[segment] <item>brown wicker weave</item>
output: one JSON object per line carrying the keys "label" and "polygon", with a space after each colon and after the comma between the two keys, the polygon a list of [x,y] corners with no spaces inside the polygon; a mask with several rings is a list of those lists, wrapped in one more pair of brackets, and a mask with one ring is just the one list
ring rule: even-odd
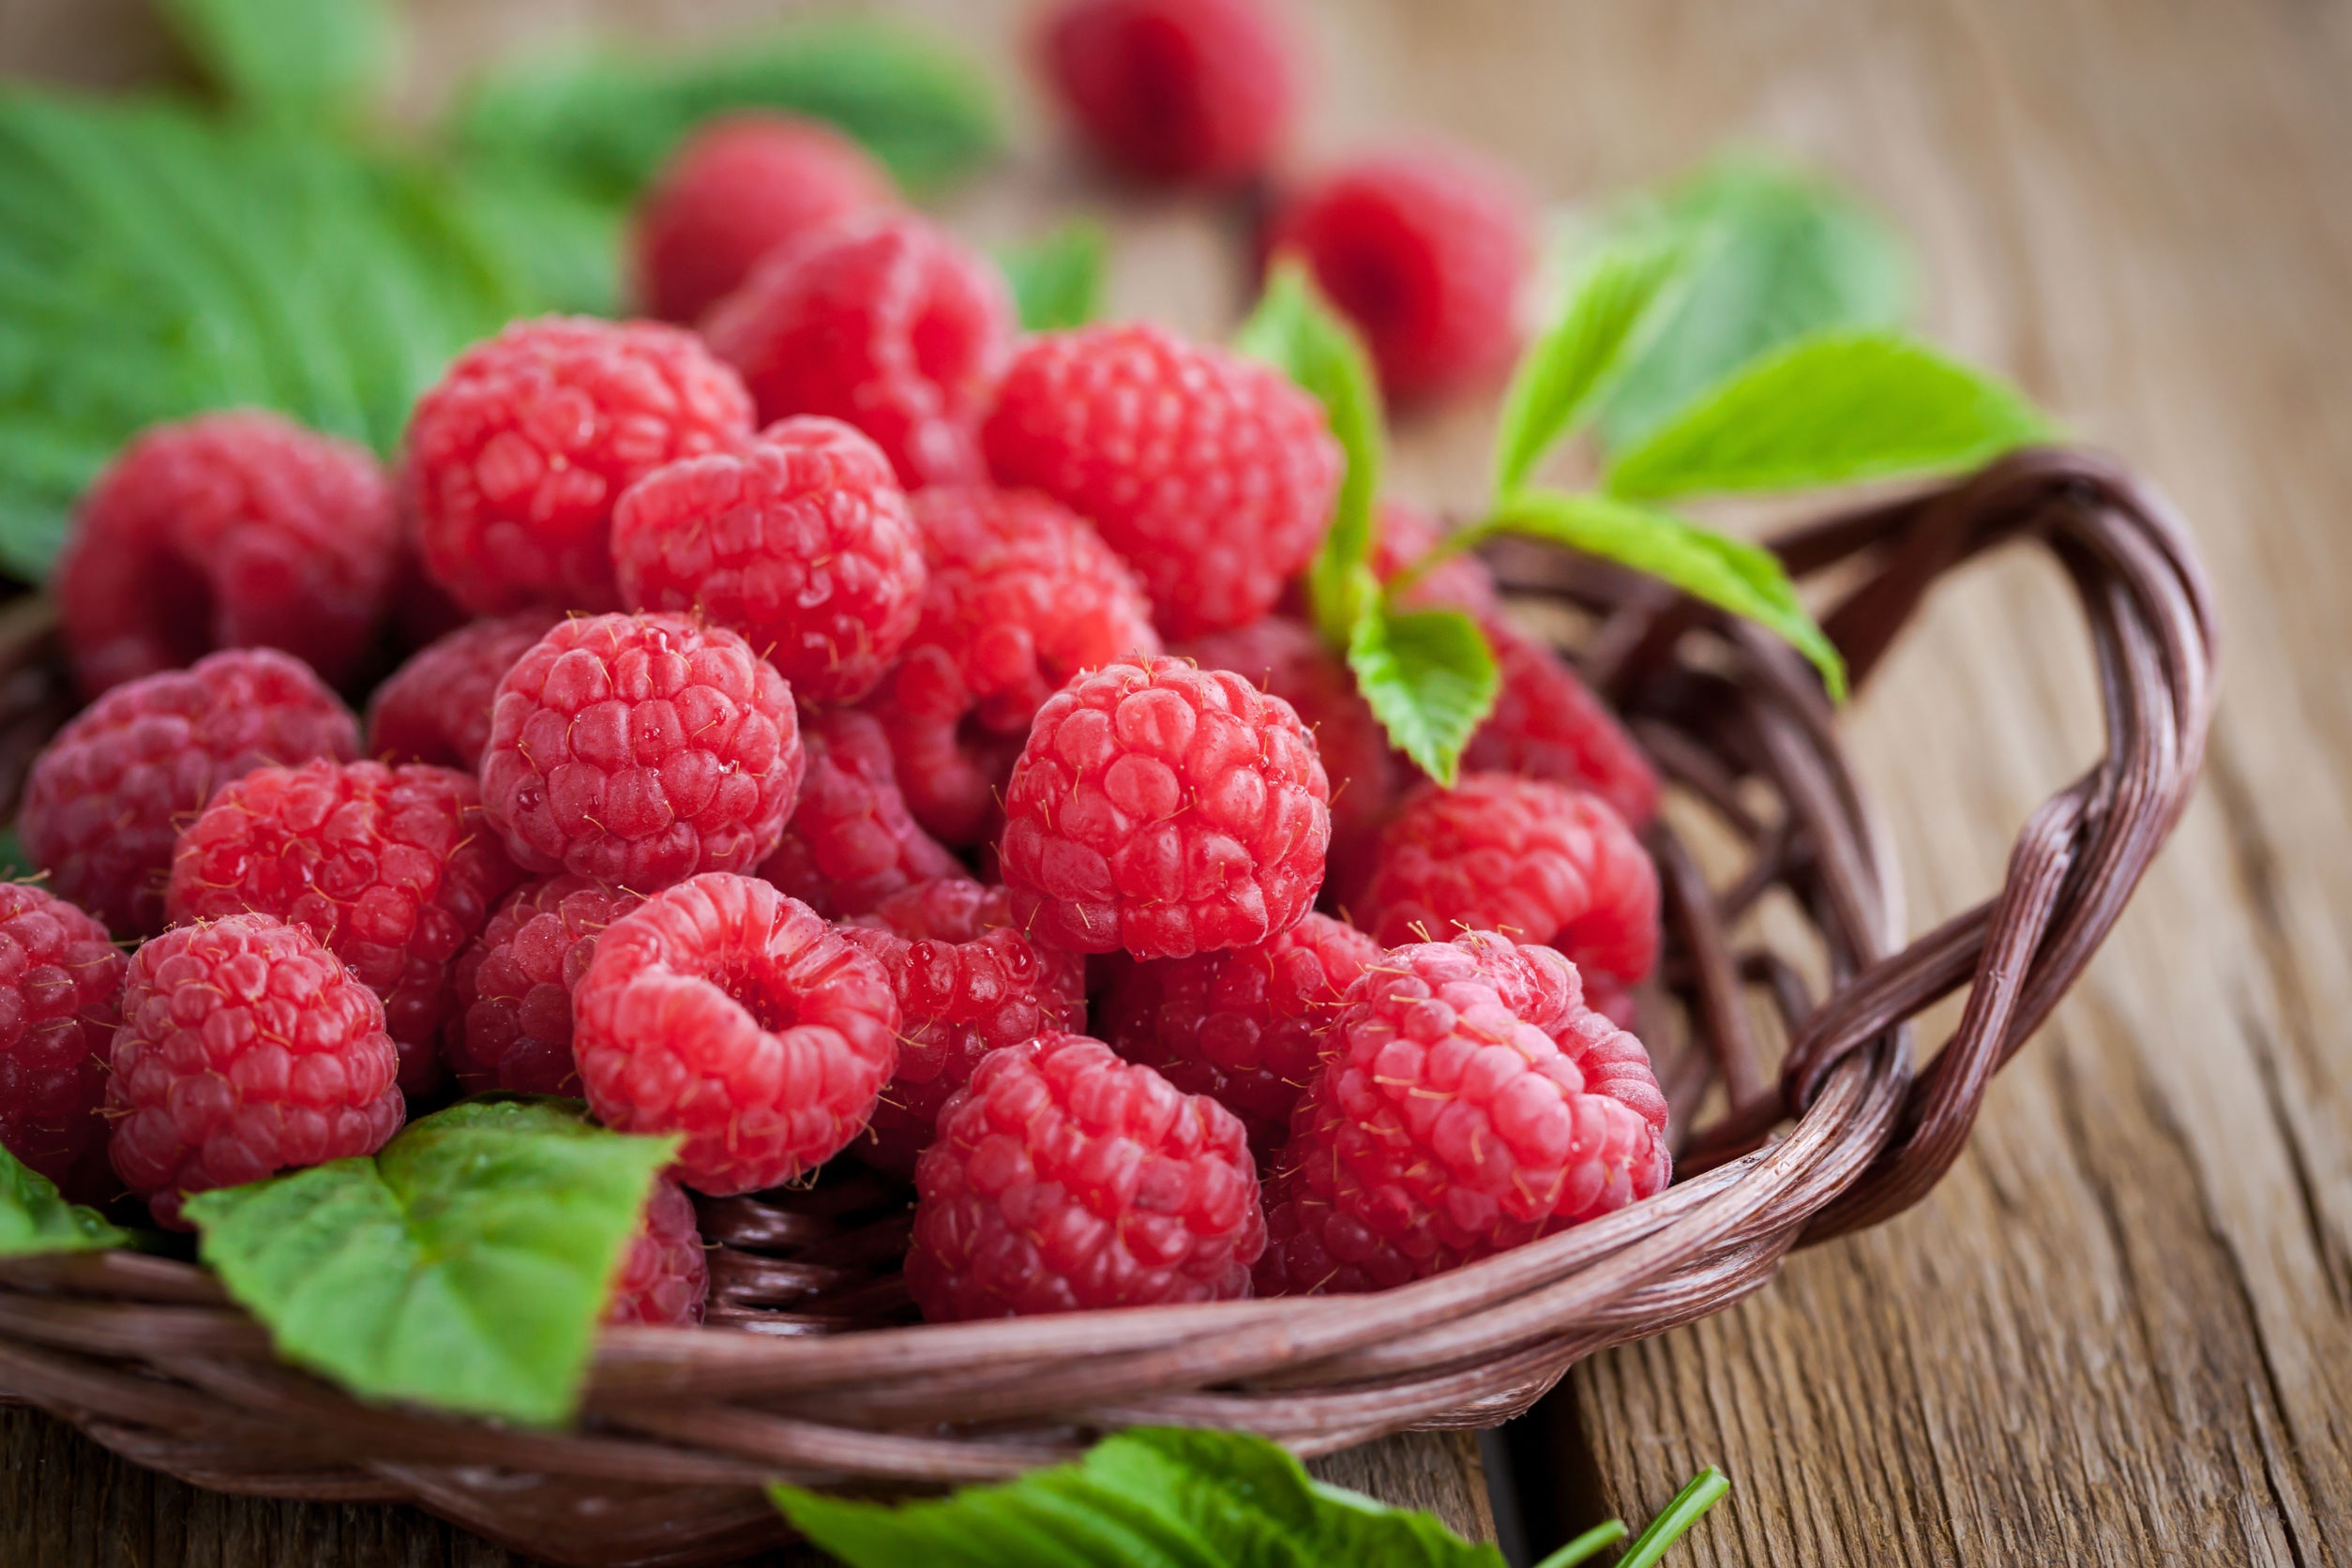
{"label": "brown wicker weave", "polygon": [[[1696,1044],[1659,1052],[1684,1138],[1676,1185],[1653,1201],[1440,1277],[1370,1297],[1248,1302],[951,1326],[913,1324],[895,1273],[907,1225],[906,1195],[868,1177],[836,1178],[792,1198],[709,1202],[702,1213],[715,1258],[714,1327],[608,1332],[576,1430],[532,1433],[404,1410],[372,1409],[273,1361],[265,1334],[192,1266],[128,1253],[0,1264],[0,1391],[53,1410],[128,1458],[219,1490],[299,1498],[407,1500],[536,1555],[580,1565],[711,1560],[780,1540],[785,1530],[752,1488],[768,1477],[889,1491],[1001,1477],[1071,1455],[1094,1432],[1132,1423],[1247,1427],[1313,1455],[1409,1426],[1490,1426],[1524,1410],[1581,1356],[1713,1313],[1767,1282],[1788,1249],[1879,1221],[1917,1201],[1956,1157],[1993,1073],[2031,1035],[2087,962],[2184,807],[2212,710],[2215,630],[2209,593],[2184,531],[2163,503],[2103,460],[2035,450],[1949,487],[1837,517],[1778,541],[1792,569],[1854,583],[1824,623],[1864,677],[1937,576],[2020,535],[2044,543],[2076,589],[2093,644],[2105,717],[2106,755],[2031,817],[1998,896],[1906,946],[1893,867],[1838,744],[1817,682],[1780,641],[1636,579],[1529,550],[1498,557],[1506,583],[1598,615],[1584,658],[1693,806],[1675,819],[1741,847],[1747,863],[1713,886],[1673,831],[1656,831],[1670,946],[1665,975]],[[16,723],[0,728],[0,786],[55,718],[51,649],[0,662]],[[1956,1033],[1923,1068],[1915,1065],[1907,1020],[1964,985],[1971,989]],[[1808,952],[1757,946],[1754,906],[1781,887],[1816,933]],[[1775,1076],[1760,1040],[1787,1039]]]}

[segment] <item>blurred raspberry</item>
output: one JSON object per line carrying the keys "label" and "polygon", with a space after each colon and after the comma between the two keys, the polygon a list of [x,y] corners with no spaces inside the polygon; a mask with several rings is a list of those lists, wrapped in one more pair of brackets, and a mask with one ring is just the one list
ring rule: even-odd
{"label": "blurred raspberry", "polygon": [[367,754],[382,761],[427,763],[475,772],[490,732],[492,705],[498,685],[509,669],[550,629],[554,620],[542,611],[463,624],[415,653],[378,687],[368,706]]}
{"label": "blurred raspberry", "polygon": [[108,1130],[99,1113],[106,1089],[106,1061],[116,1024],[127,960],[101,926],[84,912],[36,886],[0,882],[0,1145],[35,1171],[53,1180],[71,1201],[103,1203],[115,1188],[104,1155]]}
{"label": "blurred raspberry", "polygon": [[1101,1041],[1051,1032],[990,1054],[940,1114],[938,1138],[917,1163],[918,1206],[905,1278],[927,1320],[943,1321],[1244,1297],[1265,1238],[1255,1168],[1240,1123],[1212,1099],[1181,1093],[1152,1069],[1122,1061]]}
{"label": "blurred raspberry", "polygon": [[[1437,564],[1400,596],[1410,608],[1451,607],[1468,611],[1483,622],[1502,612],[1502,600],[1489,570],[1475,554],[1458,553]],[[1446,532],[1435,518],[1414,505],[1385,498],[1375,506],[1375,537],[1369,565],[1384,583],[1415,563],[1444,539]]]}
{"label": "blurred raspberry", "polygon": [[691,1325],[701,1322],[709,1286],[709,1269],[693,1205],[682,1187],[668,1175],[657,1176],[640,1228],[628,1243],[602,1319],[609,1324]]}
{"label": "blurred raspberry", "polygon": [[800,732],[807,765],[797,802],[776,852],[759,867],[758,875],[831,919],[864,913],[892,895],[918,883],[963,874],[961,863],[912,821],[897,783],[889,738],[878,719],[863,711],[815,710],[803,715]]}
{"label": "blurred raspberry", "polygon": [[1501,682],[1495,707],[1466,746],[1462,761],[1467,768],[1516,774],[1581,788],[1601,796],[1629,823],[1641,828],[1656,814],[1660,781],[1644,752],[1618,718],[1555,651],[1496,616],[1481,622],[1500,666]]}
{"label": "blurred raspberry", "polygon": [[742,448],[682,460],[653,472],[623,494],[613,516],[612,550],[622,600],[634,611],[688,611],[738,632],[786,677],[803,702],[847,702],[864,696],[881,678],[916,626],[926,573],[917,534],[887,459],[866,436],[835,419],[797,416],[771,426]]}
{"label": "blurred raspberry", "polygon": [[1046,68],[1067,108],[1102,157],[1127,173],[1148,180],[1214,185],[1246,178],[1261,171],[1288,128],[1293,107],[1293,72],[1287,41],[1265,8],[1249,0],[1077,0],[1055,12],[1043,39]]}
{"label": "blurred raspberry", "polygon": [[427,571],[453,597],[474,612],[608,611],[618,604],[608,535],[614,504],[627,486],[665,463],[731,446],[751,434],[751,401],[738,378],[691,333],[658,324],[553,316],[515,323],[461,354],[415,408],[408,430],[402,480]]}
{"label": "blurred raspberry", "polygon": [[572,995],[604,929],[644,901],[640,895],[566,873],[520,886],[502,902],[458,959],[452,972],[454,1004],[443,1035],[444,1057],[464,1093],[502,1092],[578,1096],[581,1091],[572,1050]]}
{"label": "blurred raspberry", "polygon": [[84,494],[53,580],[64,638],[82,690],[90,697],[130,679],[185,666],[217,649],[267,646],[291,653],[336,682],[348,676],[372,639],[394,584],[400,541],[391,487],[373,456],[361,446],[305,429],[275,414],[239,409],[148,428],[119,453]]}
{"label": "blurred raspberry", "polygon": [[882,448],[906,486],[971,481],[983,473],[972,435],[1016,330],[1010,296],[995,265],[924,219],[899,212],[867,212],[835,221],[765,258],[740,287],[713,308],[702,327],[714,352],[740,370],[764,421],[798,415],[825,415],[859,428]]}

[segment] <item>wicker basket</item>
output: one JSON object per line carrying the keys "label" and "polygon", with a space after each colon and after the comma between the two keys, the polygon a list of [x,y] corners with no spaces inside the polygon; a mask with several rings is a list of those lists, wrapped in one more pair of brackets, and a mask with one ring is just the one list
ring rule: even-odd
{"label": "wicker basket", "polygon": [[[1684,1135],[1675,1186],[1656,1199],[1440,1277],[1368,1297],[1245,1302],[948,1326],[914,1323],[896,1272],[909,1221],[907,1194],[867,1176],[832,1178],[803,1193],[706,1202],[701,1218],[715,1246],[712,1326],[609,1331],[576,1429],[540,1433],[360,1403],[273,1360],[265,1334],[191,1265],[128,1253],[0,1264],[0,1392],[50,1410],[128,1458],[222,1491],[295,1498],[408,1501],[535,1555],[576,1565],[707,1561],[774,1544],[788,1532],[754,1489],[764,1479],[895,1491],[996,1478],[1068,1456],[1102,1429],[1147,1422],[1250,1428],[1311,1455],[1406,1427],[1489,1426],[1522,1411],[1582,1356],[1716,1312],[1771,1279],[1787,1251],[1894,1215],[1921,1198],[1957,1156],[1992,1075],[2032,1034],[2088,961],[2185,805],[2212,713],[2215,627],[2209,593],[2184,531],[2163,504],[2110,464],[2070,452],[2034,450],[1949,487],[1831,519],[1777,541],[1792,570],[1851,583],[1824,625],[1864,677],[1938,575],[2021,535],[2047,546],[2077,591],[2095,652],[2106,731],[2106,755],[2032,816],[1996,897],[1905,946],[1895,877],[1811,673],[1777,641],[1636,578],[1529,550],[1496,560],[1507,587],[1564,601],[1596,618],[1583,664],[1630,718],[1708,834],[1739,844],[1745,865],[1713,887],[1673,831],[1654,831],[1669,944],[1664,977],[1687,1028],[1660,1031],[1660,1069]],[[0,791],[57,718],[55,649],[20,636],[16,659],[0,665]],[[1758,898],[1783,887],[1813,928],[1797,950],[1753,945]],[[1965,985],[1970,992],[1955,1033],[1922,1068],[1906,1021]]]}

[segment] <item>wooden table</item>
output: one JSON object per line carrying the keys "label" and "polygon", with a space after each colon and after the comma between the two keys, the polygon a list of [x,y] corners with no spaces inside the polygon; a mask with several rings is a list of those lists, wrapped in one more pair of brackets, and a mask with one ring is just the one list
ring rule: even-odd
{"label": "wooden table", "polygon": [[[2088,440],[2116,449],[2168,489],[2197,525],[2225,612],[2228,694],[2211,744],[2209,785],[2085,984],[1994,1091],[1973,1147],[1927,1202],[1880,1230],[1794,1258],[1777,1286],[1717,1319],[1593,1360],[1511,1437],[1512,1478],[1535,1553],[1606,1513],[1646,1517],[1700,1463],[1721,1463],[1737,1488],[1674,1559],[1686,1564],[2344,1562],[2352,1560],[2352,23],[2344,0],[2245,0],[2202,7],[2135,0],[1333,1],[1300,10],[1319,65],[1305,153],[1323,156],[1409,127],[1440,128],[1515,160],[1547,199],[1576,200],[1667,175],[1732,136],[1784,144],[1839,172],[1897,217],[1922,247],[1928,329],[1959,351],[2012,372]],[[1995,886],[2015,825],[2096,744],[2096,714],[2074,614],[2052,576],[2021,561],[1994,565],[1947,592],[1852,713],[1852,736],[1900,850],[1918,929]],[[504,1563],[506,1555],[411,1512],[225,1500],[126,1469],[42,1417],[0,1413],[0,1559],[11,1563]],[[1203,213],[1113,197],[1066,173],[1028,107],[1018,169],[957,203],[957,220],[988,238],[1033,221],[1040,193],[1105,206],[1120,236],[1115,302],[1204,332],[1221,329],[1241,297],[1229,238]],[[751,0],[416,0],[415,105],[430,104],[465,66],[559,18],[707,33],[779,8]],[[0,12],[0,68],[116,82],[162,57],[133,0],[15,0]],[[1484,1527],[1476,1449],[1457,1437],[1418,1436],[1342,1456],[1326,1472]],[[1473,406],[1416,422],[1401,435],[1398,488],[1436,504],[1475,504],[1491,410]],[[1018,81],[1012,4],[914,5]]]}

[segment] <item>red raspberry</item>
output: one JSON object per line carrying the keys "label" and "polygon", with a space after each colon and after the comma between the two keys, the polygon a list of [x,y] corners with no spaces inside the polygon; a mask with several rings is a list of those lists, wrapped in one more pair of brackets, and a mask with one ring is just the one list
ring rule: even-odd
{"label": "red raspberry", "polygon": [[394,583],[400,539],[391,487],[374,457],[363,447],[305,429],[274,414],[241,409],[151,427],[121,451],[86,492],[56,571],[54,588],[65,640],[82,690],[92,697],[128,680],[188,665],[214,649],[267,646],[292,653],[337,682],[348,675],[371,641]]}
{"label": "red raspberry", "polygon": [[1123,949],[1137,957],[1178,957],[1219,948],[1256,945],[1291,927],[1309,910],[1322,875],[1329,831],[1327,781],[1310,736],[1289,705],[1237,676],[1162,656],[1144,664],[1116,663],[1077,677],[1041,708],[1008,788],[1001,866],[1022,929],[1051,944],[1085,953]]}
{"label": "red raspberry", "polygon": [[405,1101],[396,1082],[399,1062],[380,1000],[303,927],[255,912],[174,928],[143,945],[130,960],[106,1092],[113,1167],[122,1181],[147,1201],[157,1224],[182,1230],[181,1202],[188,1194],[249,1183],[280,1171],[374,1153],[403,1124]]}
{"label": "red raspberry", "polygon": [[990,1054],[941,1112],[937,1138],[917,1162],[918,1206],[904,1277],[926,1319],[934,1321],[1240,1298],[1249,1291],[1249,1269],[1265,1244],[1255,1168],[1240,1123],[1212,1099],[1180,1093],[1150,1068],[1122,1061],[1101,1041],[1051,1032]]}
{"label": "red raspberry", "polygon": [[[1443,606],[1466,610],[1482,620],[1502,614],[1502,599],[1489,570],[1475,554],[1458,553],[1435,565],[1401,596],[1406,604],[1418,608]],[[1414,564],[1444,538],[1446,530],[1426,512],[1407,503],[1383,498],[1376,506],[1374,542],[1369,565],[1383,583]]]}
{"label": "red raspberry", "polygon": [[715,306],[702,325],[713,350],[740,371],[766,421],[795,415],[822,415],[848,421],[877,441],[907,486],[970,481],[982,473],[972,433],[1009,347],[1016,324],[1009,294],[996,266],[925,219],[900,212],[867,212],[837,221],[766,257],[737,290]]}
{"label": "red raspberry", "polygon": [[417,403],[409,426],[402,480],[427,569],[435,582],[474,612],[608,611],[619,604],[608,540],[613,505],[628,485],[665,463],[730,446],[751,434],[751,402],[739,379],[691,333],[656,324],[547,317],[516,323],[464,352]]}
{"label": "red raspberry", "polygon": [[927,577],[918,535],[887,458],[859,431],[832,418],[796,417],[771,426],[746,447],[679,461],[645,476],[622,496],[613,518],[612,551],[622,597],[631,609],[692,612],[743,634],[808,702],[852,702],[874,687],[914,629]]}
{"label": "red raspberry", "polygon": [[1274,605],[1286,581],[1311,559],[1327,527],[1344,461],[1317,402],[1276,372],[1217,349],[1190,344],[1153,325],[1115,324],[1030,338],[1017,353],[982,434],[988,460],[999,483],[1040,489],[1085,517],[1142,576],[1162,634],[1177,640],[1255,621]]}
{"label": "red raspberry", "polygon": [[1123,657],[1159,652],[1149,607],[1132,573],[1083,520],[1041,494],[974,486],[918,491],[913,507],[931,570],[921,624],[875,703],[888,729],[908,806],[929,831],[953,843],[973,843],[988,836],[1001,791],[1038,709],[1072,674]]}
{"label": "red raspberry", "polygon": [[264,767],[222,787],[180,839],[173,863],[166,907],[175,924],[254,911],[305,926],[384,1002],[385,1027],[400,1049],[400,1088],[413,1098],[428,1093],[441,1078],[435,1045],[444,1021],[455,1012],[451,967],[518,875],[483,827],[478,791],[472,776],[445,767],[321,761],[296,768]]}
{"label": "red raspberry", "polygon": [[641,904],[642,896],[567,873],[520,886],[507,897],[459,958],[452,972],[454,1004],[444,1033],[444,1055],[463,1091],[579,1095],[580,1082],[572,1050],[572,995],[606,927]]}
{"label": "red raspberry", "polygon": [[110,691],[66,725],[32,765],[17,827],[26,854],[52,873],[52,891],[97,915],[112,931],[128,937],[151,935],[164,927],[164,887],[178,833],[203,807],[219,786],[263,765],[293,765],[317,757],[345,761],[359,754],[357,725],[345,706],[299,661],[273,650],[232,650],[206,656],[189,669],[143,677]]}
{"label": "red raspberry", "polygon": [[492,702],[501,679],[550,628],[553,620],[541,611],[461,625],[415,654],[380,686],[368,704],[367,752],[381,761],[429,763],[475,772],[490,733]]}
{"label": "red raspberry", "polygon": [[0,882],[0,1145],[77,1201],[104,1202],[114,1187],[104,1159],[107,1128],[98,1112],[105,1094],[105,1062],[116,1023],[126,962],[103,927],[81,910],[36,886]]}
{"label": "red raspberry", "polygon": [[1652,970],[1659,947],[1659,886],[1654,867],[1623,821],[1597,796],[1542,780],[1472,773],[1450,792],[1427,784],[1410,795],[1382,836],[1378,860],[1361,898],[1364,921],[1386,946],[1444,938],[1458,930],[1486,930],[1561,949],[1579,968],[1590,1004],[1619,1018],[1630,1018],[1630,990]]}
{"label": "red raspberry", "polygon": [[799,787],[803,766],[794,705],[787,683],[734,632],[669,615],[605,615],[562,621],[517,662],[500,685],[481,772],[484,809],[517,865],[539,874],[566,869],[620,886],[655,890],[703,870],[746,870],[775,851]]}
{"label": "red raspberry", "polygon": [[1043,39],[1046,68],[1069,111],[1102,157],[1130,174],[1148,180],[1214,185],[1244,179],[1261,171],[1287,129],[1293,111],[1293,73],[1287,41],[1265,8],[1247,0],[1078,0],[1056,12]]}
{"label": "red raspberry", "polygon": [[592,1109],[604,1123],[622,1131],[683,1136],[676,1171],[694,1190],[723,1196],[768,1188],[796,1179],[844,1148],[861,1132],[896,1064],[899,1012],[882,968],[813,912],[755,878],[707,872],[665,890],[608,927],[574,993],[574,1053]]}
{"label": "red raspberry", "polygon": [[1388,394],[1401,401],[1451,391],[1486,380],[1508,365],[1517,343],[1513,311],[1531,250],[1531,220],[1526,197],[1505,172],[1487,160],[1458,149],[1425,147],[1365,157],[1304,189],[1289,204],[1271,231],[1268,249],[1302,253],[1320,288],[1364,334]]}
{"label": "red raspberry", "polygon": [[838,217],[897,200],[891,177],[853,141],[824,122],[770,113],[742,112],[707,120],[674,154],[638,206],[633,232],[636,295],[650,315],[689,324],[718,298],[735,289],[766,254]]}
{"label": "red raspberry", "polygon": [[989,1052],[1049,1032],[1084,1028],[1084,961],[1079,956],[1034,944],[1013,927],[1007,890],[951,877],[896,895],[843,930],[843,936],[876,957],[889,975],[901,1010],[898,1065],[856,1151],[867,1163],[899,1175],[912,1174],[916,1155],[932,1141],[939,1110]]}
{"label": "red raspberry", "polygon": [[709,1287],[709,1269],[693,1205],[682,1187],[668,1175],[658,1176],[639,1229],[629,1242],[604,1313],[605,1323],[684,1326],[701,1322]]}
{"label": "red raspberry", "polygon": [[1358,979],[1330,1036],[1331,1049],[1298,1109],[1284,1168],[1268,1184],[1269,1244],[1255,1275],[1259,1295],[1356,1292],[1426,1277],[1624,1206],[1663,1190],[1669,1177],[1666,1106],[1641,1043],[1584,1004],[1576,967],[1555,952],[1479,931],[1455,941],[1395,948]]}
{"label": "red raspberry", "polygon": [[1272,1160],[1287,1138],[1291,1112],[1319,1062],[1322,1033],[1338,1014],[1341,998],[1365,967],[1377,961],[1382,949],[1369,936],[1337,920],[1313,913],[1265,944],[1177,958],[1126,963],[1120,968],[1105,1003],[1104,1036],[1123,1058],[1155,1067],[1181,1091],[1211,1096],[1241,1119],[1260,1163]]}
{"label": "red raspberry", "polygon": [[889,738],[876,717],[855,710],[817,710],[803,716],[800,731],[807,765],[797,802],[776,852],[757,868],[759,876],[830,918],[864,913],[896,892],[939,878],[962,875],[961,863],[912,821],[897,783]]}

